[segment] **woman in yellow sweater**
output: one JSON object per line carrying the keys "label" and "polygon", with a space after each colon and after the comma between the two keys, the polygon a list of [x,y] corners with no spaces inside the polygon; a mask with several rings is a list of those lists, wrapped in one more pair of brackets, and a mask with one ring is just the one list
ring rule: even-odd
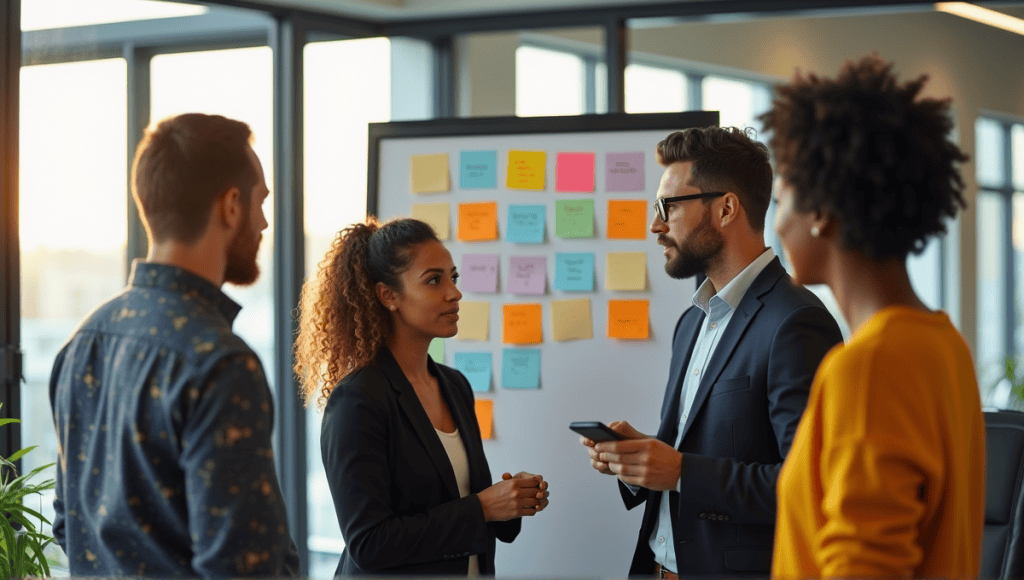
{"label": "woman in yellow sweater", "polygon": [[984,425],[971,355],[944,312],[930,310],[913,291],[905,264],[909,252],[920,252],[929,236],[945,233],[945,224],[964,203],[958,164],[968,158],[947,138],[953,126],[948,113],[949,101],[920,97],[926,76],[901,85],[889,65],[875,56],[846,64],[835,80],[798,73],[790,84],[777,88],[772,110],[761,117],[771,132],[781,184],[776,189],[776,228],[796,280],[804,284],[828,284],[853,334],[848,344],[835,347],[823,361],[778,484],[778,514],[773,566],[774,577],[897,577],[972,578],[979,574],[984,507]]}

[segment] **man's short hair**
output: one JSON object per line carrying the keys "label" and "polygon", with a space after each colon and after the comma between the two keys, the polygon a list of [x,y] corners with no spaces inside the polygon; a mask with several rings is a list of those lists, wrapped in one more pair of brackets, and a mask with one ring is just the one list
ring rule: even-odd
{"label": "man's short hair", "polygon": [[768,207],[770,203],[773,179],[769,153],[767,147],[753,139],[754,130],[750,128],[741,129],[734,127],[708,127],[704,128],[691,128],[672,133],[658,144],[656,149],[659,163],[666,167],[676,162],[692,162],[690,184],[704,192],[717,191],[729,191],[736,194],[745,210],[750,227],[756,231],[763,231]]}
{"label": "man's short hair", "polygon": [[133,165],[132,192],[143,219],[151,243],[172,240],[184,243],[194,242],[204,234],[211,210],[217,198],[232,187],[239,189],[243,203],[248,204],[251,191],[258,181],[256,169],[248,153],[253,134],[246,123],[216,115],[190,113],[167,118],[146,132],[137,149]]}

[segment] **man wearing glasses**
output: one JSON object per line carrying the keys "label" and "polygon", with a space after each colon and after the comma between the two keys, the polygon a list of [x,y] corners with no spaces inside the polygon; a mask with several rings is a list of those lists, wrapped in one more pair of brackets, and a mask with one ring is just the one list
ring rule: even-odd
{"label": "man wearing glasses", "polygon": [[665,169],[655,203],[655,215],[650,228],[664,248],[666,273],[675,279],[706,275],[677,324],[659,430],[655,438],[641,433],[624,421],[610,423],[627,440],[597,443],[584,437],[593,468],[602,473],[617,476],[627,510],[647,502],[629,575],[675,579],[677,575],[768,575],[771,566],[776,506],[776,480],[805,407],[814,374],[825,353],[843,338],[834,318],[810,291],[794,286],[771,248],[765,248],[763,231],[772,188],[772,172],[767,148],[750,137],[751,129],[709,127],[675,132],[657,145],[657,156]]}

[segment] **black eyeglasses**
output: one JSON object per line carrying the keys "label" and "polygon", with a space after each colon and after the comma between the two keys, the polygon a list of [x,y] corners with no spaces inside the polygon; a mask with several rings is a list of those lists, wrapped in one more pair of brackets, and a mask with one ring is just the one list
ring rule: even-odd
{"label": "black eyeglasses", "polygon": [[667,212],[669,203],[695,199],[719,197],[724,195],[728,192],[708,192],[688,195],[660,198],[656,199],[654,206],[657,215],[660,220],[664,222],[668,222],[668,216]]}

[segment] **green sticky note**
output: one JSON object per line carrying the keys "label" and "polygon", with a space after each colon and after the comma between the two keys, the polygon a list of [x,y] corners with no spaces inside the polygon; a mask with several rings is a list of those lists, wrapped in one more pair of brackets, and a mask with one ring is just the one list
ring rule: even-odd
{"label": "green sticky note", "polygon": [[445,358],[445,347],[443,339],[439,338],[434,338],[431,342],[428,348],[428,354],[437,364],[444,364]]}
{"label": "green sticky note", "polygon": [[594,204],[593,199],[571,199],[569,200],[556,200],[556,217],[555,232],[556,236],[566,238],[577,238],[594,237]]}

